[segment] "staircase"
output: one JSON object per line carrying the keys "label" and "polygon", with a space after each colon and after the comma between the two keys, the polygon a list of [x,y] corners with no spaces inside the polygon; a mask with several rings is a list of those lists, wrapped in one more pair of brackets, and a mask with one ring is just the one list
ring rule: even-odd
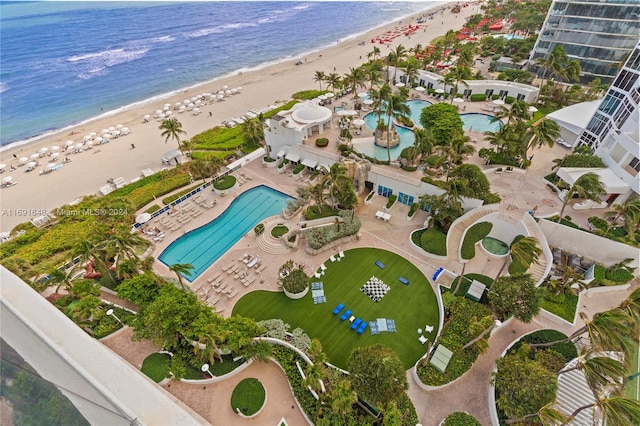
{"label": "staircase", "polygon": [[533,218],[529,214],[525,213],[523,217],[522,222],[525,226],[530,236],[533,236],[537,241],[537,247],[542,250],[537,263],[532,263],[527,271],[531,276],[536,285],[537,286],[541,284],[543,280],[547,277],[550,271],[552,263],[552,255],[547,242],[546,238]]}
{"label": "staircase", "polygon": [[[593,393],[587,383],[584,373],[580,369],[561,374],[558,378],[558,387],[556,399],[558,406],[558,410],[563,413],[569,415],[577,408],[590,402],[594,402],[595,398]],[[572,426],[593,426],[593,414],[591,409],[585,409],[579,413],[577,417],[569,424]],[[575,359],[566,366],[569,367],[574,366],[576,362]]]}
{"label": "staircase", "polygon": [[290,253],[292,251],[283,244],[280,240],[275,240],[269,235],[269,231],[265,229],[265,232],[256,237],[256,245],[263,251],[269,254],[274,254],[274,255]]}
{"label": "staircase", "polygon": [[497,211],[498,205],[491,205],[487,206],[483,206],[472,210],[460,217],[452,224],[447,234],[447,259],[459,261],[459,251],[465,230],[475,222],[481,218],[496,211]]}

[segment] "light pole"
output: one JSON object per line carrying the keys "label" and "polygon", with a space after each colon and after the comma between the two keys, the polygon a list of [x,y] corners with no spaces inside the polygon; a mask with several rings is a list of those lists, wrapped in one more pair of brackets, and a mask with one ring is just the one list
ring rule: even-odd
{"label": "light pole", "polygon": [[111,309],[107,310],[106,314],[113,317],[114,318],[124,327],[125,325],[115,314],[113,310],[114,309]]}
{"label": "light pole", "polygon": [[201,370],[203,372],[209,373],[208,374],[212,377],[210,378],[215,378],[215,376],[210,372],[210,368],[209,364],[206,363],[202,365]]}

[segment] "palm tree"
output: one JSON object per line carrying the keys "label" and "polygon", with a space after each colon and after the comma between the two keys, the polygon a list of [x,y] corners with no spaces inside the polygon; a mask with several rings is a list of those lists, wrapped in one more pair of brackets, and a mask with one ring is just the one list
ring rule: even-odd
{"label": "palm tree", "polygon": [[612,211],[608,214],[616,214],[612,220],[612,223],[615,224],[622,217],[624,221],[625,229],[630,237],[640,225],[640,199],[635,199],[628,199],[623,202],[624,203],[612,205]]}
{"label": "palm tree", "polygon": [[447,86],[452,87],[455,82],[455,78],[449,73],[444,76],[438,80],[438,84],[439,83],[443,84],[443,88],[445,96],[448,92],[447,91]]}
{"label": "palm tree", "polygon": [[378,121],[380,121],[380,117],[382,114],[382,108],[385,102],[387,102],[392,93],[392,90],[388,83],[384,83],[379,90],[373,88],[369,90],[369,97],[373,102],[371,106],[374,111],[376,111],[378,117]]}
{"label": "palm tree", "polygon": [[543,73],[541,77],[540,87],[542,87],[544,81],[548,71],[561,75],[564,65],[567,63],[568,57],[562,45],[556,45],[552,51],[545,57],[540,57],[535,60],[535,63],[543,68]]}
{"label": "palm tree", "polygon": [[243,355],[246,359],[250,359],[262,362],[267,362],[273,353],[273,349],[272,345],[268,342],[261,339],[257,339],[252,341],[249,345],[244,346],[242,351]]}
{"label": "palm tree", "polygon": [[381,51],[379,47],[375,46],[374,46],[372,51],[367,54],[367,56],[369,59],[373,59],[374,61],[378,58],[381,57]]}
{"label": "palm tree", "polygon": [[531,419],[538,419],[539,423],[543,425],[556,425],[561,423],[567,421],[568,417],[561,412],[556,408],[556,402],[554,401],[544,406],[539,409],[537,413],[531,414],[526,415],[518,419],[509,419],[504,422],[507,424],[519,424],[526,420]]}
{"label": "palm tree", "polygon": [[529,142],[525,149],[525,158],[528,158],[527,151],[532,148],[537,144],[540,146],[544,144],[550,147],[553,147],[555,141],[560,135],[560,128],[554,121],[543,118],[543,119],[529,128],[527,136],[530,136]]}
{"label": "palm tree", "polygon": [[449,73],[454,80],[455,85],[453,85],[453,91],[451,97],[450,103],[452,104],[454,99],[458,93],[460,83],[462,83],[465,88],[469,88],[469,84],[462,78],[462,68],[457,67],[452,69]]}
{"label": "palm tree", "polygon": [[314,81],[319,83],[319,87],[322,92],[322,83],[325,81],[326,77],[325,73],[322,71],[315,71],[315,73],[313,79]]}
{"label": "palm tree", "polygon": [[374,62],[369,64],[365,64],[363,67],[364,72],[365,80],[369,82],[369,86],[372,90],[372,88],[378,86],[381,80],[381,71],[378,62]]}
{"label": "palm tree", "polygon": [[598,201],[598,196],[604,193],[604,187],[597,174],[590,172],[581,175],[567,191],[564,196],[563,203],[557,223],[560,223],[566,206],[573,197],[576,196],[583,199],[587,199],[595,201]]}
{"label": "palm tree", "polygon": [[512,119],[518,124],[527,121],[531,119],[531,114],[528,110],[528,105],[522,100],[517,100],[510,107],[504,106],[499,106],[498,111],[494,116],[493,121],[497,121],[503,118],[507,118],[507,124],[511,124]]}
{"label": "palm tree", "polygon": [[257,118],[252,118],[252,119],[245,121],[242,125],[243,134],[246,146],[250,148],[258,147],[264,139],[264,123]]}
{"label": "palm tree", "polygon": [[321,179],[320,183],[322,187],[328,189],[331,198],[333,202],[334,208],[338,198],[340,197],[340,194],[350,188],[352,190],[352,186],[350,187],[351,179],[347,176],[345,167],[340,163],[334,163],[329,170]]}
{"label": "palm tree", "polygon": [[627,314],[632,324],[633,330],[637,330],[640,329],[640,289],[636,289],[617,307]]}
{"label": "palm tree", "polygon": [[387,145],[388,161],[391,162],[390,149],[390,138],[392,129],[391,126],[392,117],[407,117],[410,113],[410,109],[407,103],[407,92],[402,90],[398,93],[392,93],[389,97],[387,102],[381,106],[381,110],[385,112],[387,116]]}
{"label": "palm tree", "polygon": [[206,177],[212,177],[218,173],[223,163],[221,159],[216,157],[211,157],[213,158],[207,160],[201,159],[192,160],[188,165],[189,170],[192,174],[195,179],[202,179],[203,183],[206,182]]}
{"label": "palm tree", "polygon": [[202,361],[207,362],[212,365],[215,363],[215,358],[217,355],[219,362],[223,362],[222,354],[217,345],[218,337],[214,331],[211,329],[200,335],[197,342],[192,342],[194,349],[194,354]]}
{"label": "palm tree", "polygon": [[325,81],[327,82],[328,88],[329,86],[334,93],[341,85],[341,80],[340,76],[336,73],[330,73],[330,74],[326,76]]}
{"label": "palm tree", "polygon": [[186,291],[186,287],[184,284],[182,275],[186,275],[190,273],[194,268],[193,264],[185,263],[177,263],[170,266],[169,270],[175,273],[182,288]]}
{"label": "palm tree", "polygon": [[507,256],[495,279],[498,279],[501,275],[509,260],[527,266],[533,263],[537,263],[539,257],[542,251],[538,246],[538,240],[534,237],[524,237],[520,238],[516,238],[511,244],[509,251],[509,256]]}
{"label": "palm tree", "polygon": [[559,375],[575,370],[582,370],[591,389],[596,390],[602,389],[605,385],[618,385],[621,377],[625,377],[628,371],[627,367],[624,363],[612,357],[605,354],[599,354],[592,348],[582,347],[574,366],[563,369],[556,374]]}
{"label": "palm tree", "polygon": [[420,63],[414,57],[410,57],[406,62],[405,71],[405,76],[406,80],[405,84],[409,84],[411,88],[419,74],[418,71],[420,68]]}
{"label": "palm tree", "polygon": [[75,265],[67,270],[60,268],[52,268],[47,274],[49,277],[48,282],[52,284],[57,284],[55,291],[56,295],[58,293],[60,288],[64,286],[67,291],[70,289],[73,276],[76,270],[76,265]]}
{"label": "palm tree", "polygon": [[570,415],[567,422],[563,423],[563,426],[574,420],[579,413],[586,409],[594,409],[599,410],[604,418],[604,424],[611,426],[626,426],[636,424],[640,424],[640,401],[635,400],[618,396],[614,396],[598,395],[595,402],[579,407]]}
{"label": "palm tree", "polygon": [[365,79],[364,70],[360,67],[352,68],[354,67],[349,67],[349,72],[343,76],[343,80],[346,86],[347,86],[351,89],[353,93],[353,97],[356,98],[357,96],[357,91],[359,87],[364,87],[364,83]]}
{"label": "palm tree", "polygon": [[357,402],[357,394],[351,387],[351,381],[345,378],[339,378],[330,389],[331,409],[342,415],[345,415],[351,411],[351,406]]}
{"label": "palm tree", "polygon": [[387,62],[389,66],[394,66],[394,70],[393,81],[395,82],[396,79],[397,69],[402,61],[406,59],[408,55],[408,50],[400,43],[387,57]]}
{"label": "palm tree", "polygon": [[178,144],[179,149],[180,149],[182,153],[182,147],[180,137],[181,134],[186,134],[186,131],[183,130],[182,125],[178,119],[173,117],[163,120],[159,127],[160,130],[162,130],[161,134],[165,139],[165,144],[171,139],[175,140]]}

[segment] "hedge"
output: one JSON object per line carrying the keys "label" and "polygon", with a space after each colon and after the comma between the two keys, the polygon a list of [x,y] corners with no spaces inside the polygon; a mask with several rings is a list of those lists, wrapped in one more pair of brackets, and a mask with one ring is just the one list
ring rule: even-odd
{"label": "hedge", "polygon": [[480,222],[468,228],[464,238],[461,250],[461,257],[467,260],[472,259],[475,255],[475,244],[480,241],[487,236],[490,232],[493,226],[492,222]]}
{"label": "hedge", "polygon": [[397,199],[397,195],[393,194],[389,197],[386,207],[387,209],[392,207],[394,203],[395,203]]}
{"label": "hedge", "polygon": [[328,145],[329,141],[328,139],[323,137],[324,138],[317,138],[315,142],[316,146],[321,147],[325,147]]}
{"label": "hedge", "polygon": [[541,286],[538,290],[540,297],[540,307],[570,322],[574,321],[578,300],[578,296],[571,293],[566,293],[562,292],[558,295]]}
{"label": "hedge", "polygon": [[192,186],[170,196],[163,198],[162,202],[166,205],[167,205],[181,197],[185,195],[199,187],[202,184],[198,184],[193,186]]}
{"label": "hedge", "polygon": [[138,210],[155,199],[184,186],[190,183],[190,177],[185,168],[179,167],[162,172],[159,172],[144,178],[134,183],[129,184],[122,188],[117,189],[108,195],[109,198],[126,197],[129,201],[133,210]]}
{"label": "hedge", "polygon": [[514,97],[510,96],[506,96],[504,100],[506,104],[512,104],[517,100]]}
{"label": "hedge", "polygon": [[305,165],[301,164],[296,165],[296,166],[293,170],[293,174],[296,175],[298,174],[305,169]]}
{"label": "hedge", "polygon": [[274,162],[277,160],[275,159],[274,159],[268,156],[264,156],[266,157],[263,157],[263,161],[268,163],[272,162]]}
{"label": "hedge", "polygon": [[478,102],[485,101],[487,97],[486,94],[472,94],[470,97],[470,101],[473,102]]}
{"label": "hedge", "polygon": [[318,228],[309,229],[306,236],[309,246],[313,249],[318,249],[331,242],[344,237],[353,235],[357,233],[361,226],[361,220],[350,211],[343,211],[337,212],[344,222],[339,225],[335,224]]}
{"label": "hedge", "polygon": [[236,183],[237,180],[236,180],[235,176],[231,175],[227,175],[215,181],[213,185],[215,189],[222,191],[232,188]]}

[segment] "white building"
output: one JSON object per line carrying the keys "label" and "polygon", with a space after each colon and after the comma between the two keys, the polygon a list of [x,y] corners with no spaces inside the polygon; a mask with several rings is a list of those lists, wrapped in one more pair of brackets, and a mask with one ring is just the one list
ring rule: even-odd
{"label": "white building", "polygon": [[[622,202],[634,193],[640,194],[640,107],[640,43],[638,43],[617,75],[604,98],[579,137],[578,142],[579,146],[589,146],[595,154],[602,158],[604,163],[632,189],[625,194],[621,194],[615,203]],[[608,200],[609,204],[614,200]]]}

